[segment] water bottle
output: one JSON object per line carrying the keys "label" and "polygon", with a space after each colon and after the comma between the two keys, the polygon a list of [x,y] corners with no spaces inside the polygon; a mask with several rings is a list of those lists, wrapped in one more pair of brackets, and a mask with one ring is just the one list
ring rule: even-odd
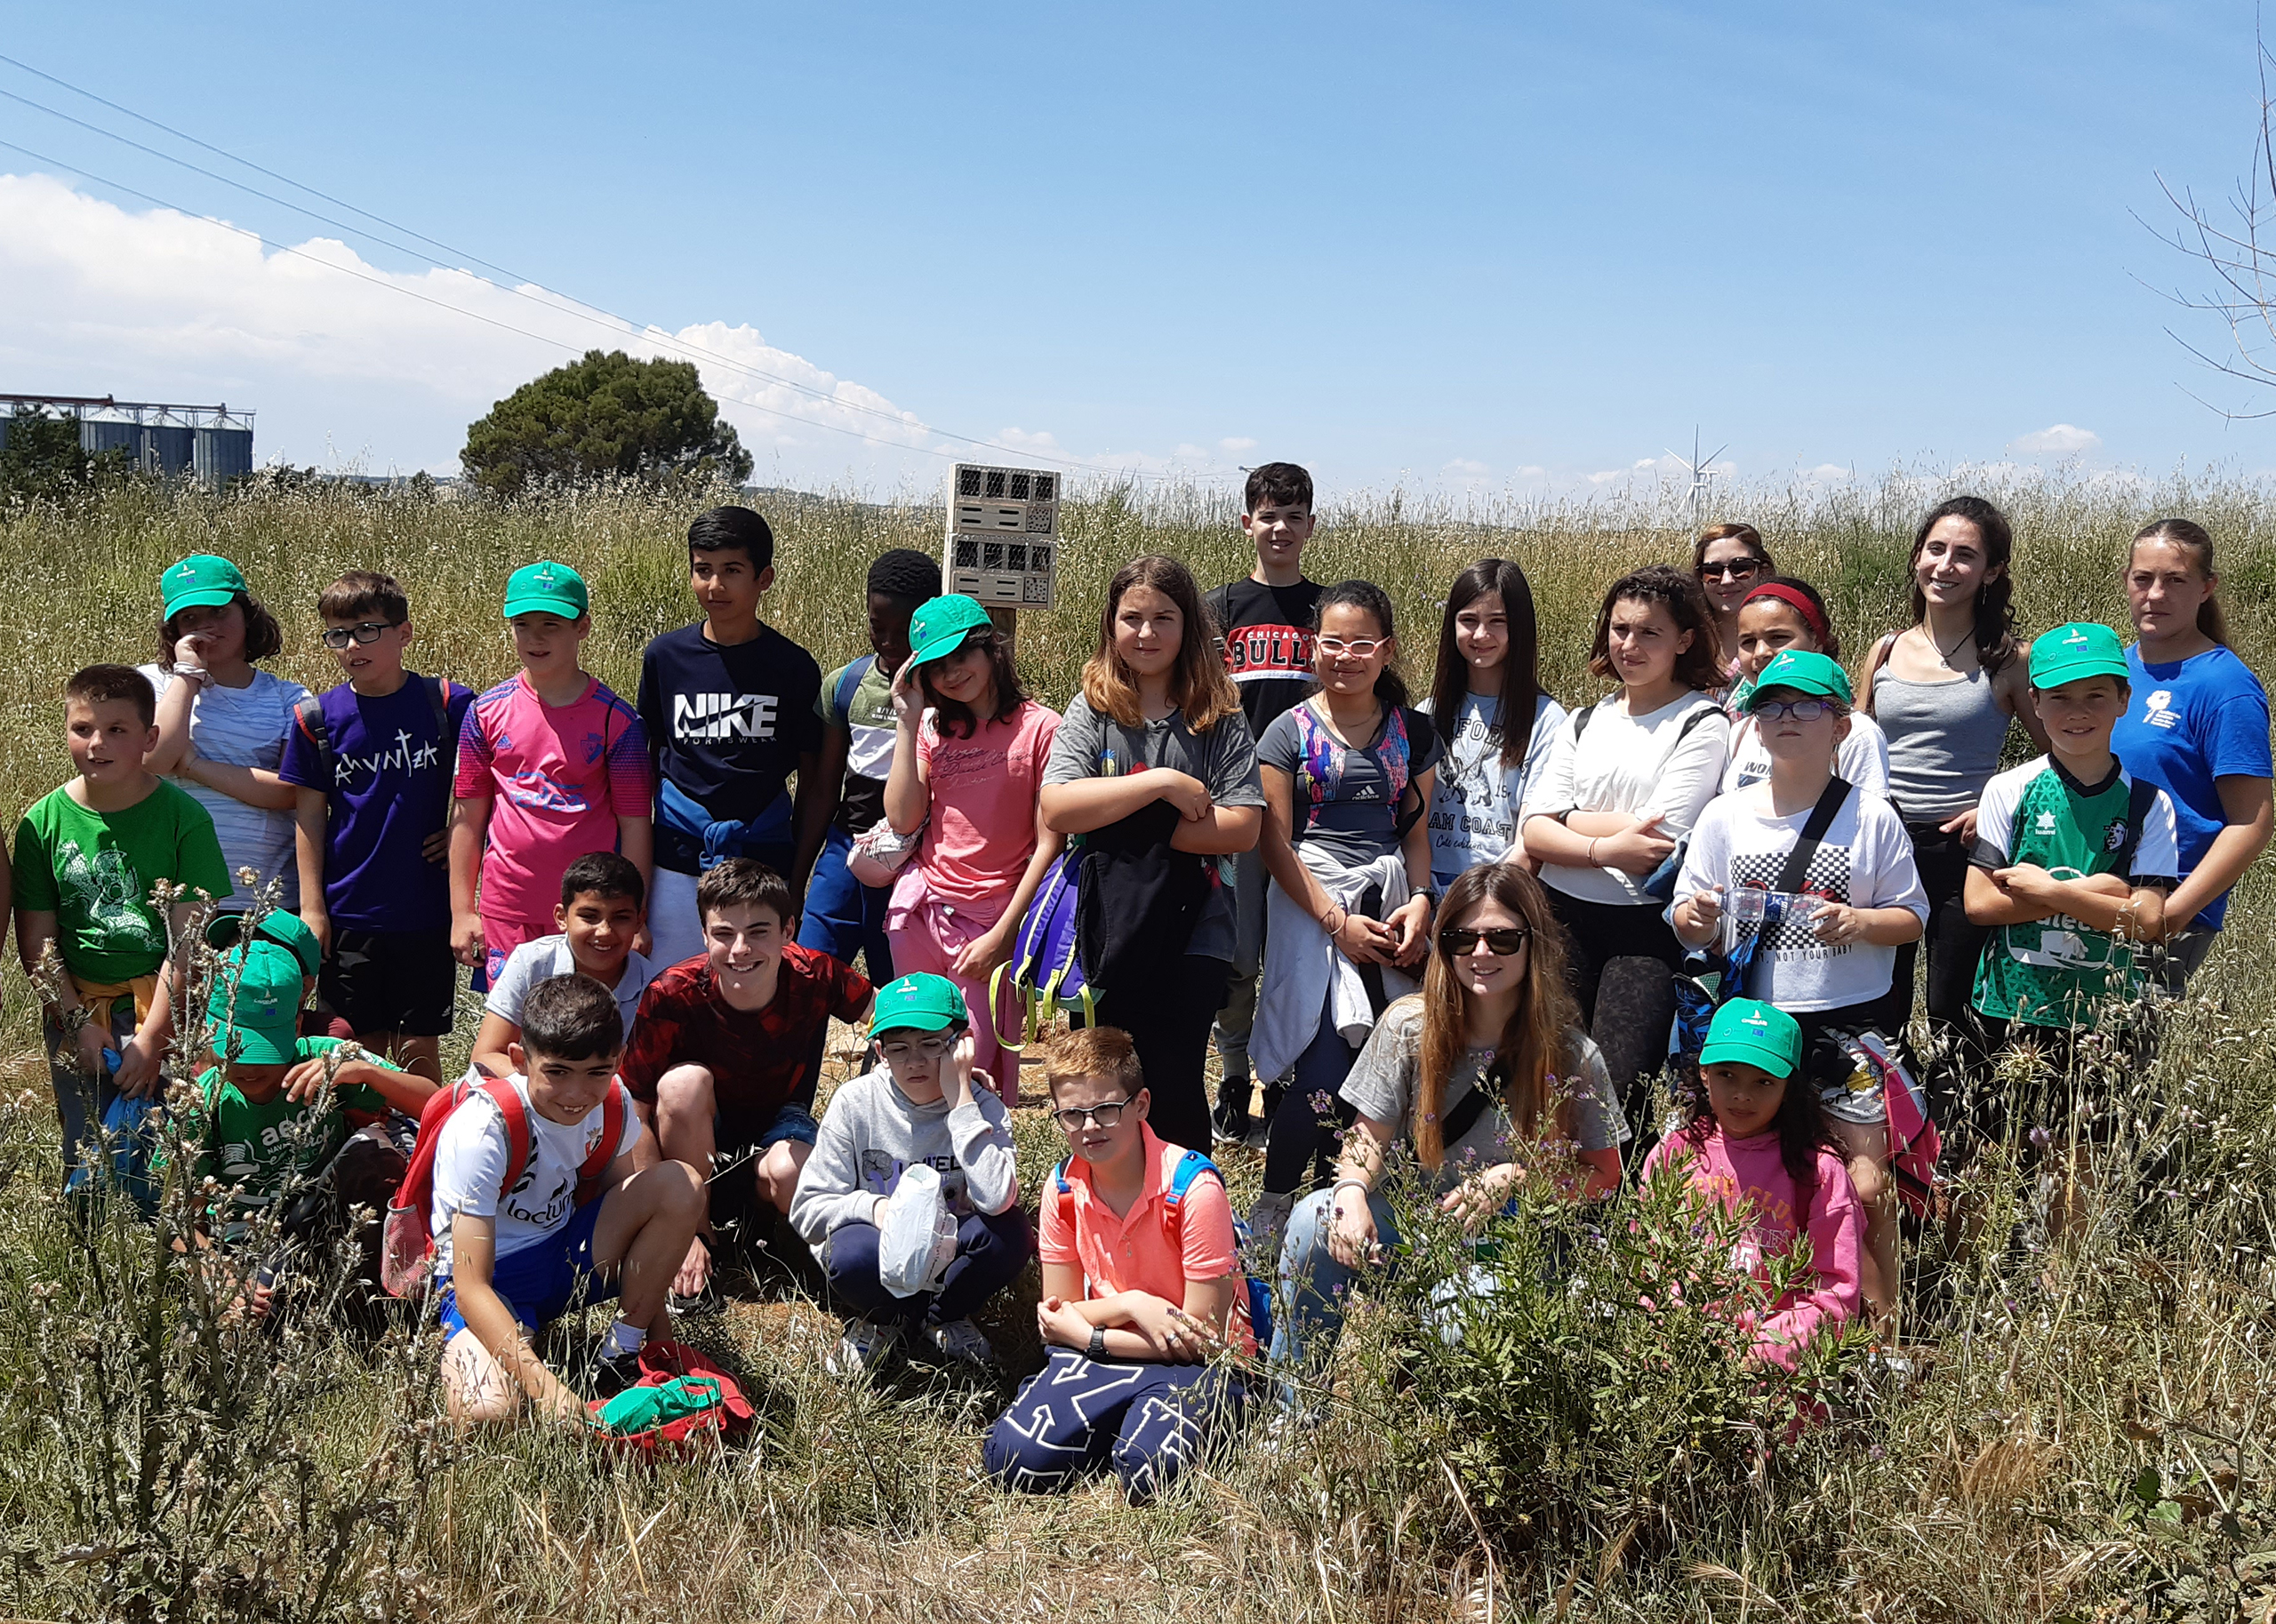
{"label": "water bottle", "polygon": [[1726,925],[1725,952],[1728,954],[1735,951],[1749,932],[1760,930],[1767,916],[1769,893],[1760,886],[1735,886],[1728,896],[1725,913]]}

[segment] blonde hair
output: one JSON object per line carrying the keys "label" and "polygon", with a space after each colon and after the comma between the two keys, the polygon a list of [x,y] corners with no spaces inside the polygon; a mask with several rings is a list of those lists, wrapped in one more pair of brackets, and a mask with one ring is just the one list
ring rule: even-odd
{"label": "blonde hair", "polygon": [[1121,1083],[1126,1094],[1134,1096],[1144,1085],[1142,1069],[1128,1032],[1110,1026],[1073,1028],[1053,1038],[1044,1050],[1043,1060],[1046,1085],[1054,1097],[1057,1085],[1086,1078],[1104,1078]]}

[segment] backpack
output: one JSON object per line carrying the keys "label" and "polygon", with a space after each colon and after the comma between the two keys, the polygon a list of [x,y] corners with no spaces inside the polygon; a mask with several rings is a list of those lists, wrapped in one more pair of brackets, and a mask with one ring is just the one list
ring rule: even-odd
{"label": "backpack", "polygon": [[[306,693],[294,708],[294,726],[316,753],[326,794],[337,786],[337,756],[324,715],[321,694]],[[445,676],[416,679],[426,692],[437,724],[438,741],[445,749],[452,748],[455,742],[449,722],[449,680]],[[445,802],[450,793],[446,773]]]}
{"label": "backpack", "polygon": [[990,1008],[1000,1008],[1003,980],[1009,971],[1013,995],[1020,1012],[1016,1043],[999,1031],[998,1042],[1014,1054],[1038,1036],[1057,1012],[1080,1011],[1086,1023],[1094,1019],[1096,996],[1085,972],[1080,949],[1080,900],[1084,849],[1078,845],[1064,852],[1049,868],[1020,926],[1012,956],[994,972],[990,982]]}
{"label": "backpack", "polygon": [[[442,1130],[450,1117],[477,1093],[486,1093],[498,1107],[507,1132],[509,1156],[501,1185],[501,1195],[512,1191],[526,1171],[532,1152],[531,1128],[521,1096],[509,1080],[472,1072],[431,1096],[423,1108],[410,1163],[384,1220],[381,1263],[381,1284],[390,1295],[407,1298],[420,1290],[431,1276],[435,1248],[431,1227],[434,1163]],[[573,1204],[581,1208],[600,1195],[600,1181],[621,1146],[628,1108],[623,1085],[613,1081],[602,1108],[605,1121],[599,1140],[579,1170]]]}
{"label": "backpack", "polygon": [[[1164,1234],[1174,1250],[1182,1254],[1182,1200],[1196,1178],[1205,1174],[1215,1177],[1223,1189],[1223,1174],[1210,1158],[1198,1150],[1186,1149],[1173,1170],[1171,1184],[1163,1202]],[[1252,1335],[1260,1348],[1269,1344],[1272,1335],[1273,1308],[1270,1284],[1245,1276],[1246,1304]],[[1063,1160],[1054,1165],[1052,1175],[1060,1212],[1071,1234],[1074,1223],[1074,1194]],[[1237,1216],[1234,1220],[1236,1258],[1249,1241],[1245,1226]]]}
{"label": "backpack", "polygon": [[[1340,787],[1349,757],[1355,753],[1325,726],[1308,700],[1294,707],[1299,748],[1298,782],[1306,798],[1303,828],[1311,829]],[[1400,838],[1422,812],[1419,803],[1410,816],[1402,805],[1409,787],[1412,745],[1402,707],[1388,706],[1378,746]]]}
{"label": "backpack", "polygon": [[836,716],[844,717],[850,730],[850,701],[862,683],[877,665],[877,656],[873,653],[850,663],[842,673],[833,696],[832,708]]}
{"label": "backpack", "polygon": [[756,1419],[754,1408],[732,1377],[693,1347],[658,1338],[645,1344],[639,1354],[639,1380],[610,1399],[589,1401],[589,1417],[595,1432],[621,1451],[653,1460],[687,1454],[738,1442],[749,1433]]}
{"label": "backpack", "polygon": [[1831,1034],[1855,1067],[1880,1086],[1887,1116],[1886,1130],[1890,1155],[1890,1169],[1898,1198],[1915,1217],[1926,1217],[1933,1209],[1943,1140],[1917,1083],[1896,1058],[1889,1041],[1875,1030]]}

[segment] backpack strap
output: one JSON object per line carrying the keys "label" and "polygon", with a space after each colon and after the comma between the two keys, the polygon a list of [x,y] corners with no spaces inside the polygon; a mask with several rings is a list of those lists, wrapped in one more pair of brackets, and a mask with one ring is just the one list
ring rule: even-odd
{"label": "backpack strap", "polygon": [[1491,1101],[1490,1091],[1487,1085],[1492,1075],[1490,1067],[1459,1104],[1441,1120],[1442,1147],[1450,1147],[1459,1141],[1473,1128],[1487,1108]]}
{"label": "backpack strap", "polygon": [[2130,881],[2132,877],[2132,864],[2142,837],[2146,820],[2159,792],[2157,786],[2142,779],[2129,779],[2129,794],[2124,839],[2118,853],[2119,866],[2116,871]]}
{"label": "backpack strap", "polygon": [[845,718],[850,729],[850,699],[877,664],[877,656],[873,653],[848,664],[842,673],[833,700],[833,709]]}
{"label": "backpack strap", "polygon": [[294,707],[294,725],[317,754],[322,782],[328,796],[336,783],[336,762],[333,744],[323,712],[321,698],[314,693],[305,693]]}
{"label": "backpack strap", "polygon": [[1787,894],[1799,894],[1813,857],[1853,789],[1849,784],[1837,775],[1830,778],[1777,876],[1774,890]]}
{"label": "backpack strap", "polygon": [[1170,1184],[1163,1197],[1164,1234],[1175,1252],[1182,1258],[1182,1219],[1184,1196],[1196,1179],[1205,1175],[1214,1176],[1222,1188],[1224,1185],[1223,1175],[1213,1160],[1202,1152],[1186,1148],[1172,1171]]}
{"label": "backpack strap", "polygon": [[478,1085],[479,1091],[488,1095],[500,1111],[507,1132],[509,1150],[508,1164],[501,1184],[501,1196],[511,1192],[526,1172],[532,1153],[532,1137],[526,1110],[517,1092],[508,1079],[487,1079]]}
{"label": "backpack strap", "polygon": [[1573,713],[1574,737],[1576,747],[1588,727],[1597,709],[1597,704],[1593,703],[1580,708]]}
{"label": "backpack strap", "polygon": [[621,1084],[613,1080],[603,1105],[604,1119],[602,1134],[580,1168],[574,1198],[576,1206],[587,1204],[598,1192],[598,1187],[606,1172],[618,1156],[626,1124],[625,1092]]}
{"label": "backpack strap", "polygon": [[[1900,632],[1891,631],[1879,639],[1869,654],[1863,676],[1863,686],[1866,690],[1869,701],[1875,679],[1892,654]],[[1870,703],[1864,708],[1868,715],[1871,714]]]}
{"label": "backpack strap", "polygon": [[1062,1219],[1068,1226],[1071,1235],[1075,1216],[1075,1200],[1073,1189],[1066,1173],[1066,1162],[1062,1160],[1054,1165],[1052,1172],[1055,1198]]}

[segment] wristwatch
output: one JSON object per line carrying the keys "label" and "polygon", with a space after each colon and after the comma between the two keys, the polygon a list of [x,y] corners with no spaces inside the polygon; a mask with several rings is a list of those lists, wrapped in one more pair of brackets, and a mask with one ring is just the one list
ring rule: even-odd
{"label": "wristwatch", "polygon": [[1102,1325],[1093,1325],[1086,1353],[1088,1359],[1094,1361],[1103,1360],[1106,1354],[1106,1328]]}

